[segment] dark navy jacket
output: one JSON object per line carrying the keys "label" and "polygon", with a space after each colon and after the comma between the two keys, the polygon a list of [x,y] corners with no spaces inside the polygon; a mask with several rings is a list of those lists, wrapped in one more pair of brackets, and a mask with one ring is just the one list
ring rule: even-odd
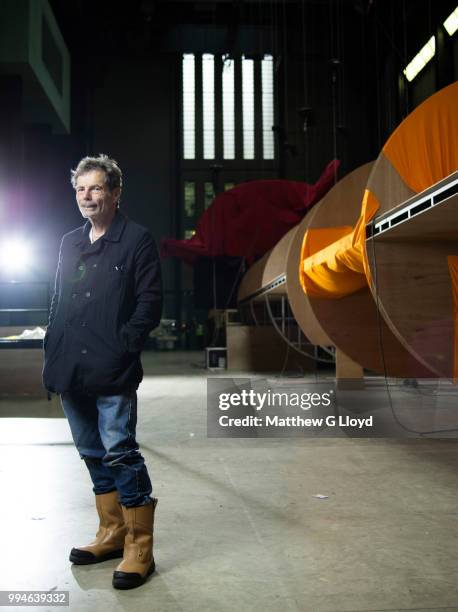
{"label": "dark navy jacket", "polygon": [[89,238],[90,222],[64,236],[61,243],[54,294],[52,299],[48,329],[44,340],[45,358],[43,373],[43,384],[49,391],[59,393],[70,391],[96,395],[114,395],[137,388],[143,376],[140,354],[149,332],[159,324],[162,308],[162,294],[160,264],[155,242],[147,229],[131,221],[118,211],[106,233],[91,245]]}

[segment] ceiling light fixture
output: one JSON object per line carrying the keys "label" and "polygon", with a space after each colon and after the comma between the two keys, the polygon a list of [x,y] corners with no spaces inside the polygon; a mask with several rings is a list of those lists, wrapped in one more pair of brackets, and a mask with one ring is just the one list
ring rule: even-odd
{"label": "ceiling light fixture", "polygon": [[443,23],[444,27],[447,31],[450,36],[451,36],[455,33],[458,28],[458,6],[449,16]]}
{"label": "ceiling light fixture", "polygon": [[435,36],[432,36],[424,46],[415,56],[412,60],[406,67],[403,72],[408,81],[411,82],[417,75],[426,65],[432,58],[435,54]]}

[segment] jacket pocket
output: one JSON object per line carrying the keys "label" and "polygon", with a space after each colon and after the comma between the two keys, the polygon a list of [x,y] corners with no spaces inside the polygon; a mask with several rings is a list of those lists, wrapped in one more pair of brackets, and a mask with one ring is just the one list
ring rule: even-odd
{"label": "jacket pocket", "polygon": [[85,329],[84,333],[81,337],[81,342],[83,343],[98,362],[105,362],[113,365],[122,363],[127,351],[123,346],[118,332],[115,325],[109,325],[110,319],[107,319],[106,323],[103,327],[98,328],[94,325],[88,325]]}

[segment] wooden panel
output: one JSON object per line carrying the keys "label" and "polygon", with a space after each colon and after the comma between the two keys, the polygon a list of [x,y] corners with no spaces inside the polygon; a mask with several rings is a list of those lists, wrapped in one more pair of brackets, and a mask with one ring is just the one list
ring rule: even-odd
{"label": "wooden panel", "polygon": [[296,228],[292,228],[288,233],[284,235],[270,253],[264,269],[262,282],[265,287],[279,276],[285,274],[286,270],[286,262],[291,242],[295,233]]}
{"label": "wooden panel", "polygon": [[[451,377],[453,369],[453,351],[454,329],[452,315],[451,283],[447,263],[447,255],[458,254],[458,223],[457,198],[454,196],[440,204],[366,242],[366,247],[372,278],[371,290],[380,314],[390,331],[418,365],[418,372],[423,368],[430,372],[427,376]],[[375,190],[381,205],[379,213],[403,209],[407,200],[412,199],[412,192],[405,185],[388,160],[381,153],[368,184]],[[433,185],[423,193],[428,194],[435,190]],[[446,178],[437,185],[447,183]],[[410,194],[402,200],[402,194]],[[415,194],[416,200],[422,194]],[[413,374],[419,377],[423,374]]]}
{"label": "wooden panel", "polygon": [[335,345],[353,360],[367,369],[377,373],[395,377],[431,377],[435,375],[422,364],[418,362],[393,333],[379,313],[369,288],[367,288],[340,299],[334,300],[312,298],[310,302],[320,322],[326,330]]}
{"label": "wooden panel", "polygon": [[454,327],[452,316],[453,310],[450,277],[447,262],[447,255],[458,255],[458,245],[445,242],[387,242],[375,239],[375,254],[369,249],[371,270],[376,283],[372,289],[379,306],[380,312],[387,324],[413,357],[433,371],[433,376],[451,377],[453,368]]}
{"label": "wooden panel", "polygon": [[[0,396],[21,396],[46,397],[47,393],[43,387],[42,382],[43,352],[41,349],[15,349],[0,349]],[[9,326],[7,327],[0,327],[0,336],[5,337],[22,333],[26,327],[22,326]]]}
{"label": "wooden panel", "polygon": [[269,326],[229,326],[226,331],[227,335],[227,348],[228,370],[252,372],[280,372],[283,368],[304,371],[313,371],[315,367],[315,362],[299,353],[287,345],[273,327]]}
{"label": "wooden panel", "polygon": [[247,298],[255,293],[263,287],[263,279],[265,266],[272,251],[270,251],[250,267],[244,275],[239,287],[237,298],[239,302]]}
{"label": "wooden panel", "polygon": [[26,396],[28,395],[41,396],[47,395],[43,387],[41,378],[43,363],[43,354],[42,350],[36,349],[0,349],[0,395],[15,395]]}
{"label": "wooden panel", "polygon": [[[341,383],[345,381],[345,380],[350,381],[351,388],[360,388],[364,385],[358,384],[358,381],[362,381],[364,376],[363,368],[344,353],[340,349],[336,349],[336,379]],[[339,388],[342,388],[342,384],[339,384]],[[347,385],[346,388],[350,388]]]}

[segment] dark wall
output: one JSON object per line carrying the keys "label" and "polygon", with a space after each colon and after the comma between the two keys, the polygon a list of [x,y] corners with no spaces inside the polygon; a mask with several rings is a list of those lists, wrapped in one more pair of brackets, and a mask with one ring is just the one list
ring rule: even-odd
{"label": "dark wall", "polygon": [[[284,128],[287,145],[281,153],[283,157],[282,166],[285,177],[314,182],[326,164],[334,156],[341,160],[340,177],[362,164],[376,158],[389,136],[406,115],[427,97],[456,79],[456,61],[454,57],[457,35],[450,39],[441,24],[456,6],[455,0],[379,1],[363,1],[345,2],[344,1],[292,3],[285,12],[278,6],[275,22],[279,32],[275,51],[281,58],[278,74],[278,88],[279,124]],[[401,76],[404,68],[434,33],[437,41],[435,57],[410,85]],[[308,107],[307,127],[304,133],[304,115],[299,112],[300,107]],[[401,95],[399,83],[401,79],[405,95]]]}
{"label": "dark wall", "polygon": [[[104,152],[115,158],[122,165],[124,185],[120,208],[132,219],[150,229],[159,244],[160,238],[174,234],[173,222],[175,205],[176,179],[175,118],[176,108],[175,74],[177,62],[173,55],[164,55],[156,59],[151,58],[130,62],[124,59],[117,59],[108,64],[100,83],[95,87],[93,109],[94,114],[93,149],[95,153]],[[163,263],[164,283],[167,290],[173,286],[172,262],[167,261]]]}

